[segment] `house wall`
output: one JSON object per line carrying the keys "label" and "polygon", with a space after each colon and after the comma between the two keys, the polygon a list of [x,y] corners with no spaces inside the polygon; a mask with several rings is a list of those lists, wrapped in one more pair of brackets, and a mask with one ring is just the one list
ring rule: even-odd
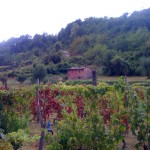
{"label": "house wall", "polygon": [[68,72],[68,77],[69,81],[71,79],[83,79],[84,77],[84,68],[80,69],[69,69]]}
{"label": "house wall", "polygon": [[84,79],[91,78],[92,77],[92,73],[91,69],[87,68],[83,68],[85,67],[81,68],[72,68],[68,70],[68,79],[71,80],[80,79]]}
{"label": "house wall", "polygon": [[88,68],[85,68],[84,71],[84,79],[91,78],[92,76],[92,70]]}

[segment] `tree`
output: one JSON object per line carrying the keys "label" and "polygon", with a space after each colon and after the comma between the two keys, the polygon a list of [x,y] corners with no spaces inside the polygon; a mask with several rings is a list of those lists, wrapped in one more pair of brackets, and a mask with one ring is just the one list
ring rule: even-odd
{"label": "tree", "polygon": [[49,74],[58,74],[57,65],[56,65],[52,63],[50,63],[46,69],[48,75]]}
{"label": "tree", "polygon": [[112,66],[111,61],[114,57],[116,54],[116,52],[111,50],[109,50],[105,53],[104,57],[103,62],[104,69],[103,67],[103,73],[106,75],[112,75],[113,74],[113,70]]}
{"label": "tree", "polygon": [[46,70],[44,66],[42,65],[34,65],[32,71],[32,79],[34,83],[38,78],[41,82],[45,77],[46,75]]}
{"label": "tree", "polygon": [[84,55],[85,59],[90,61],[91,64],[102,65],[102,64],[104,57],[105,54],[108,50],[107,46],[105,45],[98,44],[96,45],[91,49],[88,50]]}
{"label": "tree", "polygon": [[62,48],[62,44],[61,41],[57,41],[54,45],[54,49],[57,51],[58,51]]}
{"label": "tree", "polygon": [[2,81],[3,86],[7,87],[7,75],[3,74],[5,75],[1,75],[0,78],[1,83]]}
{"label": "tree", "polygon": [[150,58],[148,57],[145,57],[141,58],[141,63],[142,67],[144,70],[149,80],[150,78]]}
{"label": "tree", "polygon": [[55,64],[56,64],[61,62],[61,53],[54,53],[54,54],[50,56],[50,60]]}
{"label": "tree", "polygon": [[75,56],[71,57],[69,60],[68,58],[68,63],[74,66],[84,66],[86,63],[85,59],[81,56]]}
{"label": "tree", "polygon": [[47,65],[50,63],[52,63],[56,64],[61,62],[62,58],[61,53],[59,52],[54,52],[50,53],[50,54],[45,56],[43,59],[44,64]]}
{"label": "tree", "polygon": [[61,73],[67,73],[67,72],[69,68],[69,64],[67,63],[59,63],[57,67],[60,74]]}
{"label": "tree", "polygon": [[122,58],[117,56],[117,58],[116,56],[113,60],[112,58],[111,65],[113,70],[112,74],[113,72],[113,75],[117,75],[118,76],[123,75],[127,75],[129,72],[129,66],[127,62]]}
{"label": "tree", "polygon": [[27,78],[25,74],[19,74],[17,77],[17,81],[21,83],[23,83],[26,79]]}

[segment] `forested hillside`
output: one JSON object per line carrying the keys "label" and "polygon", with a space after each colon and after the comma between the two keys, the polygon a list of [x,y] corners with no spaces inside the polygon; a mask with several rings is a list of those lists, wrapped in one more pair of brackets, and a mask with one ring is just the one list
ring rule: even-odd
{"label": "forested hillside", "polygon": [[[111,75],[146,75],[150,77],[150,9],[146,9],[141,11],[137,11],[131,14],[126,13],[118,18],[106,18],[108,17],[101,18],[87,18],[83,21],[79,19],[73,22],[68,24],[65,28],[62,28],[58,35],[50,35],[44,32],[42,35],[36,34],[33,38],[29,35],[23,35],[18,38],[11,38],[8,40],[0,43],[0,72],[6,72],[10,76],[17,76],[22,73],[23,73],[29,76],[35,66],[39,64],[43,64],[47,74],[65,74],[69,67],[78,66],[89,66],[92,68],[96,69],[98,74]],[[66,57],[66,52],[70,53],[70,57]]]}

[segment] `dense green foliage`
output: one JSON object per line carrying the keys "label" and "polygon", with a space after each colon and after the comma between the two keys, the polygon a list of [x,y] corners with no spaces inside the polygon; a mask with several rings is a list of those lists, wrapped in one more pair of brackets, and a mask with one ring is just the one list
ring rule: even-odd
{"label": "dense green foliage", "polygon": [[28,121],[28,115],[27,108],[30,102],[31,93],[28,91],[24,90],[24,91],[20,89],[18,90],[12,90],[8,88],[0,87],[0,129],[2,129],[4,133],[10,133],[8,132],[18,131],[18,129],[22,129],[27,127]]}
{"label": "dense green foliage", "polygon": [[[150,58],[150,9],[146,9],[141,11],[136,11],[131,14],[126,13],[121,16],[117,18],[106,18],[108,17],[100,18],[87,18],[83,21],[79,19],[67,25],[66,28],[62,28],[58,35],[49,35],[45,33],[41,35],[37,34],[33,37],[27,35],[23,35],[18,38],[11,38],[8,40],[0,43],[0,66],[3,66],[0,71],[8,71],[9,69],[9,74],[14,74],[14,69],[20,72],[24,72],[30,76],[32,70],[33,64],[38,63],[44,64],[48,74],[63,74],[67,72],[68,67],[75,66],[93,66],[98,69],[100,74],[111,75],[145,75],[149,76],[149,67],[145,68],[143,64],[140,60],[141,57],[148,59]],[[64,51],[69,53],[72,57],[66,58],[64,54]],[[66,68],[63,71],[62,68]],[[16,73],[16,75],[20,73]]]}
{"label": "dense green foliage", "polygon": [[43,65],[36,65],[33,67],[32,74],[32,80],[35,82],[38,78],[40,82],[41,81],[42,81],[46,75],[46,71]]}
{"label": "dense green foliage", "polygon": [[146,74],[150,80],[150,58],[143,58],[142,57],[141,62]]}
{"label": "dense green foliage", "polygon": [[29,116],[30,112],[29,108],[32,95],[34,95],[33,91],[32,89],[32,94],[30,90],[20,88],[18,89],[13,90],[8,88],[2,87],[0,87],[0,149],[3,150],[7,150],[5,149],[12,150],[16,150],[23,146],[23,142],[32,142],[40,138],[36,134],[35,136],[31,135],[30,134],[28,129],[27,129],[29,122]]}
{"label": "dense green foliage", "polygon": [[[43,118],[43,122],[47,120],[51,120],[54,124],[54,134],[52,135],[46,132],[46,139],[48,146],[48,150],[55,149],[65,149],[63,150],[72,149],[81,149],[79,150],[88,149],[105,149],[109,150],[116,149],[119,143],[124,139],[124,143],[123,148],[128,147],[125,138],[126,133],[131,132],[137,140],[133,141],[134,146],[138,149],[143,147],[144,150],[149,149],[150,143],[150,119],[149,121],[150,113],[150,105],[149,101],[150,91],[150,87],[146,88],[135,85],[131,86],[125,79],[123,76],[117,82],[112,85],[107,84],[103,82],[96,86],[86,85],[79,85],[69,86],[62,83],[55,85],[45,85],[41,87],[39,92],[41,117]],[[37,104],[35,99],[31,104],[32,113],[37,115]],[[53,121],[55,115],[55,121]]]}
{"label": "dense green foliage", "polygon": [[[135,85],[130,85],[124,77],[120,77],[118,81],[111,85],[103,82],[100,82],[97,86],[87,85],[66,85],[65,83],[41,85],[37,87],[29,87],[24,89],[21,87],[17,89],[11,89],[3,87],[0,87],[0,135],[2,132],[6,135],[6,139],[0,140],[0,148],[2,147],[6,148],[12,145],[15,150],[21,147],[24,141],[32,142],[32,140],[40,138],[38,136],[32,137],[24,130],[27,126],[29,122],[29,118],[33,115],[33,119],[38,119],[45,124],[40,131],[46,133],[46,137],[47,147],[49,150],[54,149],[93,149],[116,149],[121,141],[124,140],[124,148],[129,146],[125,144],[126,142],[123,136],[130,130],[137,140],[132,143],[138,148],[149,149],[150,145],[150,102],[149,104],[150,96],[150,87],[146,87]],[[54,122],[54,135],[52,135],[45,130],[42,129],[46,128],[46,124],[49,120]]]}
{"label": "dense green foliage", "polygon": [[23,74],[19,74],[17,78],[17,80],[21,83],[22,83],[26,80],[26,76]]}

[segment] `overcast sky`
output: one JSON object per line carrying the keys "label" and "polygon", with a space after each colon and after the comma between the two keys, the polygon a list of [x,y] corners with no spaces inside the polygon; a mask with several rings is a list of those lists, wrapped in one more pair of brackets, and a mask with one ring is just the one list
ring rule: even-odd
{"label": "overcast sky", "polygon": [[0,0],[0,41],[5,40],[11,37],[19,37],[17,36],[28,34],[34,36],[36,33],[41,34],[46,31],[49,34],[56,34],[62,29],[60,28],[65,28],[67,24],[72,22],[79,18],[83,20],[89,17],[102,17],[106,16],[111,17],[120,17],[123,13],[127,12],[131,13],[136,10],[142,10],[150,7],[150,0]]}

